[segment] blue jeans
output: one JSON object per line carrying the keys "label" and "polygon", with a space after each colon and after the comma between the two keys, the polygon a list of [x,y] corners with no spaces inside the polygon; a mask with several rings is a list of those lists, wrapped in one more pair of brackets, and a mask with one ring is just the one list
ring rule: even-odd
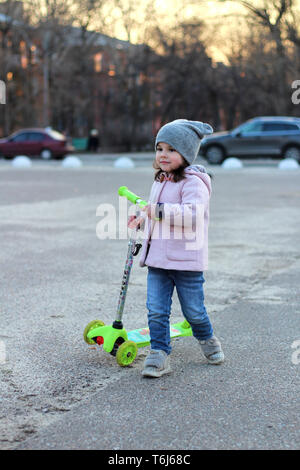
{"label": "blue jeans", "polygon": [[171,270],[151,267],[148,267],[147,288],[148,325],[150,330],[151,344],[152,349],[164,350],[169,355],[171,351],[170,330],[170,324],[169,320],[171,312],[172,297],[175,285],[182,310],[184,316],[191,326],[194,337],[199,340],[205,340],[211,338],[213,334],[213,329],[206,311],[204,304],[203,284],[204,282],[203,272]]}

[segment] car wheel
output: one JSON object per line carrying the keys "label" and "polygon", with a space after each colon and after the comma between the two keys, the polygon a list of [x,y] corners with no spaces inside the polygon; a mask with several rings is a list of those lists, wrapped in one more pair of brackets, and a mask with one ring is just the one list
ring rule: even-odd
{"label": "car wheel", "polygon": [[288,147],[283,153],[283,158],[292,158],[300,162],[300,148],[299,148],[295,146],[290,146],[292,147]]}
{"label": "car wheel", "polygon": [[219,164],[223,162],[225,156],[224,151],[220,146],[215,145],[211,145],[211,146],[207,148],[206,153],[206,157],[209,163],[214,164]]}
{"label": "car wheel", "polygon": [[43,149],[40,154],[40,157],[44,160],[50,160],[52,157],[52,152],[48,149]]}

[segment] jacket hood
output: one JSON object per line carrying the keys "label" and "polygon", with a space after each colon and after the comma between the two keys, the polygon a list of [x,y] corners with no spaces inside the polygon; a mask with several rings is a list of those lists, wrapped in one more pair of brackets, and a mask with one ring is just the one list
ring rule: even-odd
{"label": "jacket hood", "polygon": [[211,179],[206,170],[204,166],[200,165],[191,165],[185,168],[185,173],[199,177],[202,180],[206,186],[210,195],[212,190],[211,185]]}

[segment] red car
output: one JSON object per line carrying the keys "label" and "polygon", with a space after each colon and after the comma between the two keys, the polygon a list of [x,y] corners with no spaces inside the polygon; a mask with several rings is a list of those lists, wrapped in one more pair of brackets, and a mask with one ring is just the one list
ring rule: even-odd
{"label": "red car", "polygon": [[33,128],[31,129],[23,129],[14,133],[10,136],[6,138],[0,139],[0,155],[2,155],[6,158],[10,158],[21,155],[32,156],[39,156],[43,159],[48,160],[54,157],[57,158],[61,158],[67,154],[74,150],[74,149],[68,142],[67,138],[62,134],[49,128]]}

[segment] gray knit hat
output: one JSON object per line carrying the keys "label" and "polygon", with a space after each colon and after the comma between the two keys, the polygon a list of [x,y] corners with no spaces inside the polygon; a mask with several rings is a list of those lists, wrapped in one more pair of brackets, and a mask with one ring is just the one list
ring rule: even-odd
{"label": "gray knit hat", "polygon": [[156,137],[155,144],[155,150],[158,142],[164,142],[170,145],[187,160],[188,163],[192,164],[196,158],[199,152],[201,140],[204,135],[210,134],[213,132],[213,128],[209,124],[198,121],[192,121],[184,119],[177,119],[163,126],[159,131]]}

